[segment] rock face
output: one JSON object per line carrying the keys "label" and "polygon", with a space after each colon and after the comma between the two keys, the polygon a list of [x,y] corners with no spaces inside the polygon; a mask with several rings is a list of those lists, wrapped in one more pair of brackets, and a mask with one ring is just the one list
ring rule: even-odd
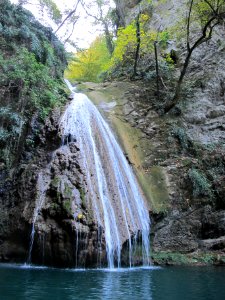
{"label": "rock face", "polygon": [[121,26],[125,26],[128,22],[127,17],[128,19],[129,12],[130,14],[131,9],[135,8],[137,4],[141,2],[141,0],[137,0],[121,1],[117,0],[115,1],[116,5],[117,13],[119,17],[119,25]]}
{"label": "rock face", "polygon": [[[80,152],[75,143],[70,142],[69,147],[60,147],[61,139],[57,134],[59,115],[56,111],[54,116],[46,121],[46,125],[40,137],[42,142],[36,150],[35,157],[27,163],[20,164],[12,179],[7,181],[2,178],[1,197],[1,213],[0,234],[1,238],[0,249],[0,257],[1,261],[28,262],[31,238],[32,224],[36,213],[34,242],[30,258],[33,263],[62,267],[73,267],[77,266],[82,267],[90,265],[94,266],[98,260],[97,255],[98,242],[97,229],[96,225],[90,213],[85,205],[86,186],[84,182],[83,172],[80,168],[79,163],[79,158]],[[104,249],[102,249],[102,261],[105,256]],[[33,153],[26,153],[29,156]],[[38,211],[35,209],[39,207]]]}
{"label": "rock face", "polygon": [[[141,204],[135,205],[142,199],[134,183],[131,173],[126,173],[128,164],[121,151],[110,149],[119,147],[114,143],[113,135],[106,136],[110,131],[105,131],[103,121],[89,100],[85,105],[82,101],[74,116],[73,104],[69,106],[61,118],[59,109],[46,122],[45,127],[39,136],[40,143],[34,153],[27,153],[28,161],[21,162],[18,172],[13,175],[11,182],[11,191],[7,190],[6,182],[3,181],[2,200],[2,210],[6,210],[6,206],[12,198],[15,203],[13,208],[9,207],[2,222],[0,253],[2,262],[10,261],[34,263],[60,267],[92,267],[107,266],[109,253],[106,254],[107,241],[106,237],[106,223],[110,225],[108,234],[112,237],[111,242],[114,250],[119,244],[119,256],[115,260],[121,259],[121,265],[129,264],[128,248],[130,250],[129,242],[134,234],[137,241],[135,245],[139,245],[139,232],[145,224],[145,215],[148,223],[148,210],[143,211]],[[142,256],[139,254],[134,257],[133,264],[142,264]],[[148,259],[149,254],[148,231],[150,227],[147,223],[146,245],[148,250],[146,256]],[[97,151],[101,161],[101,168],[95,160],[95,151]],[[89,117],[95,130],[90,135]],[[86,143],[82,141],[96,139],[96,144]],[[73,132],[65,133],[63,128],[72,128]],[[122,171],[115,175],[115,170],[120,167]],[[99,180],[103,186],[102,195],[99,185]],[[104,207],[110,205],[106,215]],[[98,167],[102,170],[103,175],[97,171]],[[116,160],[116,156],[121,157],[120,161]],[[112,218],[106,222],[105,217]],[[8,220],[8,226],[3,225]],[[111,148],[107,149],[109,142]],[[94,148],[93,153],[90,147]],[[119,202],[124,201],[123,205]],[[130,230],[128,234],[128,225]]]}
{"label": "rock face", "polygon": [[[65,87],[62,81],[62,77],[66,64],[65,53],[62,45],[50,29],[43,26],[35,20],[32,14],[20,6],[16,6],[7,0],[1,0],[0,28],[1,34],[1,53],[0,66],[2,71],[0,75],[0,198],[0,261],[15,261],[26,262],[28,255],[29,244],[35,201],[39,192],[36,188],[40,170],[44,168],[51,160],[53,150],[57,149],[61,142],[57,134],[58,119],[61,113],[59,108],[53,111],[47,121],[43,121],[47,113],[53,108],[54,104],[49,102],[50,99],[54,100],[58,107],[66,101]],[[54,85],[55,89],[51,90]]]}
{"label": "rock face", "polygon": [[[129,98],[123,112],[127,115],[127,121],[144,133],[146,138],[151,140],[151,152],[146,160],[146,164],[150,167],[157,165],[163,168],[167,178],[167,185],[169,193],[168,207],[160,213],[152,214],[155,225],[153,231],[153,251],[157,252],[164,251],[186,253],[194,253],[199,251],[208,252],[213,251],[224,256],[225,250],[223,239],[225,234],[224,223],[225,204],[224,199],[224,175],[225,157],[224,146],[225,142],[224,127],[225,118],[224,105],[224,89],[225,75],[223,66],[225,61],[224,43],[220,43],[224,38],[224,28],[218,26],[214,32],[211,40],[197,48],[194,52],[185,78],[186,92],[182,95],[183,99],[178,110],[174,111],[174,115],[161,116],[154,114],[161,111],[156,107],[164,104],[155,103],[155,95],[150,91],[155,89],[154,82],[148,81],[147,86],[148,92],[144,91],[145,87],[133,89],[136,99]],[[179,73],[183,62],[186,49],[185,40],[173,38],[173,31],[177,24],[184,16],[187,1],[152,1],[152,13],[147,26],[151,30],[159,30],[169,32],[171,36],[168,42],[166,51],[170,52],[172,48],[176,53],[175,78]],[[129,8],[126,1],[121,1],[118,5],[118,13],[123,6],[125,12],[120,16],[126,26],[133,20],[139,9],[138,5]],[[142,66],[150,63],[141,57],[139,63],[140,71]],[[142,13],[146,1],[142,0],[140,6]],[[192,37],[194,41],[198,37],[196,32]],[[164,79],[164,71],[160,69],[160,74]],[[163,95],[165,87],[161,86]],[[191,88],[191,92],[187,90],[189,85]],[[168,84],[173,80],[169,79]]]}
{"label": "rock face", "polygon": [[39,213],[39,215],[35,223],[36,236],[32,251],[32,262],[64,267],[72,266],[83,267],[89,265],[94,265],[97,261],[98,248],[97,239],[97,228],[90,211],[86,208],[85,196],[87,192],[84,180],[84,176],[83,172],[80,168],[79,163],[80,150],[75,143],[70,142],[69,147],[62,146],[53,153],[53,157],[49,165],[38,174],[44,178],[44,183],[41,181],[37,182],[37,187],[40,191],[36,198],[36,207],[41,200],[40,195],[45,195]]}
{"label": "rock face", "polygon": [[[125,81],[114,83],[105,83],[101,85],[92,85],[88,95],[100,108],[108,106],[102,102],[116,101],[117,105],[111,108],[111,112],[105,109],[106,116],[111,122],[127,154],[150,203],[151,209],[150,215],[152,222],[152,238],[151,245],[154,253],[180,253],[184,255],[199,255],[193,263],[198,263],[201,255],[212,255],[215,259],[214,263],[223,263],[224,249],[225,220],[224,187],[223,183],[225,158],[223,150],[219,148],[211,149],[199,148],[196,155],[192,142],[183,131],[176,130],[183,117],[160,116],[147,96],[151,89],[142,82],[130,83]],[[169,258],[165,263],[172,263]],[[210,177],[210,174],[218,179]],[[123,105],[123,111],[120,110]]]}

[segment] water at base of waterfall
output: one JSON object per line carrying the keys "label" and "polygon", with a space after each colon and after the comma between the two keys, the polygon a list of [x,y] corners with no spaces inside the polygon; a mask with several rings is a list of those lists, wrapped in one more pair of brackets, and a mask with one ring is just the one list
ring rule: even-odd
{"label": "water at base of waterfall", "polygon": [[224,277],[224,267],[191,267],[145,268],[140,268],[113,270],[62,270],[34,267],[25,268],[17,265],[8,265],[0,264],[0,287],[2,300],[41,300],[45,299],[52,300],[56,299],[65,300],[73,300],[78,299],[93,300],[97,299],[110,300],[116,300],[120,299],[127,300],[201,300],[225,300]]}

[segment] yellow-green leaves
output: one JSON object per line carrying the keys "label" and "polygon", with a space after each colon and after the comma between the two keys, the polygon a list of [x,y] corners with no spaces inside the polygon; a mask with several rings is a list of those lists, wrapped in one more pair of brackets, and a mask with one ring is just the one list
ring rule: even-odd
{"label": "yellow-green leaves", "polygon": [[123,60],[123,58],[125,54],[129,56],[130,53],[133,53],[134,49],[136,45],[136,29],[133,21],[132,23],[125,28],[120,28],[118,31],[117,36],[116,47],[113,56],[113,61],[115,61],[119,60],[119,61]]}
{"label": "yellow-green leaves", "polygon": [[[124,28],[119,28],[117,35],[117,39],[115,45],[115,49],[111,60],[108,66],[109,69],[112,69],[119,65],[132,65],[134,63],[136,47],[137,45],[136,26],[136,22],[135,20]],[[154,30],[149,30],[146,25],[148,24],[150,19],[149,15],[145,14],[140,14],[140,36],[141,40],[140,49],[140,57],[147,55],[151,55],[154,50],[154,42],[158,41],[162,50],[165,48],[169,39],[169,35],[168,31],[158,32]]]}
{"label": "yellow-green leaves", "polygon": [[61,13],[55,2],[56,1],[50,0],[41,0],[39,1],[41,6],[46,7],[49,14],[52,19],[57,23],[61,21],[61,17],[62,17]]}
{"label": "yellow-green leaves", "polygon": [[99,35],[91,45],[89,49],[80,51],[74,55],[74,57],[70,63],[68,68],[65,73],[66,78],[74,80],[87,81],[91,81],[96,82],[100,81],[100,76],[102,72],[106,71],[107,67],[106,67],[110,60],[110,55],[107,48],[105,38]]}

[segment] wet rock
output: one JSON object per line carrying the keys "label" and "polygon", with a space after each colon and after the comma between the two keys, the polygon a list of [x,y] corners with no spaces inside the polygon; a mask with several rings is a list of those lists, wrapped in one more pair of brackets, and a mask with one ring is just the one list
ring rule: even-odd
{"label": "wet rock", "polygon": [[225,107],[224,105],[220,105],[220,106],[212,108],[212,109],[208,111],[207,116],[209,118],[214,118],[212,119],[223,116],[225,115]]}
{"label": "wet rock", "polygon": [[201,240],[199,243],[201,248],[203,248],[203,250],[223,250],[224,252],[225,246],[225,236],[222,237],[214,239]]}

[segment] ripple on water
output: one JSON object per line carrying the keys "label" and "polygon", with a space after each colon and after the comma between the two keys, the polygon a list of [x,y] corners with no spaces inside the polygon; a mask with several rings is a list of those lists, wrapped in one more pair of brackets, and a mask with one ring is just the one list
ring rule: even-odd
{"label": "ripple on water", "polygon": [[40,266],[11,264],[0,264],[0,300],[76,300],[80,299],[91,300],[116,300],[120,299],[125,300],[181,300],[225,300],[224,277],[224,268],[190,267],[168,267],[162,268],[158,267],[138,268],[105,269],[57,269]]}

